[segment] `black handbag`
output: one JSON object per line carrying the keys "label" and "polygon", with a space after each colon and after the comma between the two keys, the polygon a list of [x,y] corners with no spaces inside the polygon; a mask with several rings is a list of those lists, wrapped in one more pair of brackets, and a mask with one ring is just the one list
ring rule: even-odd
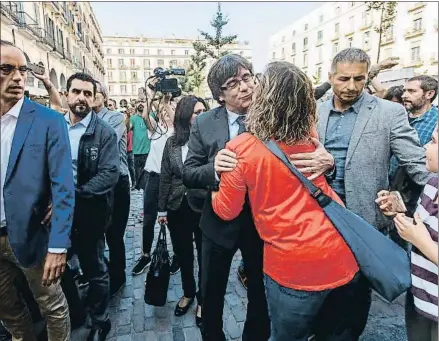
{"label": "black handbag", "polygon": [[405,292],[411,287],[411,282],[410,261],[407,252],[392,241],[363,219],[339,204],[323,193],[321,189],[317,187],[295,168],[295,167],[274,140],[263,142],[271,152],[286,165],[289,169],[300,181],[318,203],[348,245],[355,257],[361,272],[368,281],[372,288],[388,301],[392,301]]}
{"label": "black handbag", "polygon": [[166,225],[162,224],[160,227],[160,231],[157,243],[153,253],[151,262],[145,283],[145,287],[144,300],[146,304],[156,306],[164,306],[166,303],[170,277],[170,263],[169,254],[167,249],[166,230]]}

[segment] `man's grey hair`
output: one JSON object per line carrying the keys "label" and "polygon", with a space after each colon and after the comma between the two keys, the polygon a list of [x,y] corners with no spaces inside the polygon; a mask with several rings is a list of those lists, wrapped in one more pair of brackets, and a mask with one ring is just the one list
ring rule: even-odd
{"label": "man's grey hair", "polygon": [[253,74],[253,67],[250,61],[239,55],[234,54],[230,54],[222,57],[213,64],[208,74],[207,81],[213,97],[219,104],[223,105],[225,102],[220,100],[220,96],[222,93],[221,87],[228,79],[237,75],[240,67],[241,67],[249,71]]}
{"label": "man's grey hair", "polygon": [[366,63],[368,72],[371,65],[370,57],[364,50],[357,48],[348,48],[339,52],[333,59],[331,66],[331,74],[335,74],[337,65],[341,63]]}
{"label": "man's grey hair", "polygon": [[408,82],[419,81],[420,83],[420,87],[423,91],[424,93],[430,91],[435,91],[435,92],[434,96],[430,99],[431,103],[436,99],[438,92],[438,80],[430,76],[426,75],[419,75],[411,78],[406,81]]}
{"label": "man's grey hair", "polygon": [[97,92],[99,92],[103,94],[105,98],[108,98],[108,91],[105,85],[103,85],[100,81],[96,81],[97,87]]}

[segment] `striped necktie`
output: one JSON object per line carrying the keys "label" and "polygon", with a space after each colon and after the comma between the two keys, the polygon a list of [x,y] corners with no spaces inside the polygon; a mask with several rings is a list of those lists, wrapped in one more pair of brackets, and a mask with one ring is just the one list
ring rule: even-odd
{"label": "striped necktie", "polygon": [[241,115],[239,116],[238,116],[237,120],[236,120],[239,125],[238,135],[239,135],[245,132],[246,130],[245,123],[244,125],[245,115]]}

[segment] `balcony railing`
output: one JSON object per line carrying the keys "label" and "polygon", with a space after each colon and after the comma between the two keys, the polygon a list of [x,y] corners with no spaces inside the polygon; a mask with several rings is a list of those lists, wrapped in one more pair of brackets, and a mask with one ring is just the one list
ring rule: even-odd
{"label": "balcony railing", "polygon": [[424,2],[415,2],[414,4],[410,4],[410,6],[408,8],[408,12],[412,12],[425,7],[426,5],[426,3]]}
{"label": "balcony railing", "polygon": [[419,58],[420,59],[412,60],[404,67],[411,67],[415,68],[422,67],[424,64],[424,62]]}
{"label": "balcony railing", "polygon": [[415,27],[417,28],[412,28],[405,31],[404,37],[407,39],[413,38],[421,35],[425,34],[425,29],[421,27]]}
{"label": "balcony railing", "polygon": [[72,57],[71,53],[67,50],[64,50],[64,59],[65,59],[70,62],[72,62]]}
{"label": "balcony railing", "polygon": [[383,35],[382,38],[381,42],[381,46],[383,46],[391,44],[395,42],[395,36],[391,35]]}
{"label": "balcony railing", "polygon": [[57,53],[64,58],[64,49],[62,45],[63,44],[59,44],[61,43],[57,41],[56,43],[55,41],[55,47],[54,45],[53,51]]}
{"label": "balcony railing", "polygon": [[48,1],[44,3],[50,8],[50,10],[51,8],[53,12],[58,13],[60,11],[60,7],[58,2],[54,1]]}
{"label": "balcony railing", "polygon": [[1,14],[8,18],[17,23],[21,22],[20,21],[18,14],[19,8],[19,3],[17,2],[8,2],[4,1],[6,2],[1,2],[0,5]]}
{"label": "balcony railing", "polygon": [[360,30],[363,31],[368,29],[372,27],[373,23],[372,20],[366,20],[368,21],[363,21],[362,26],[361,24]]}
{"label": "balcony railing", "polygon": [[335,33],[331,40],[332,41],[334,41],[339,40],[340,36],[339,32]]}
{"label": "balcony railing", "polygon": [[25,12],[20,10],[17,14],[19,18],[19,28],[22,29],[26,30],[32,34],[34,36],[38,38],[41,36],[41,29],[39,26],[38,22],[37,22],[29,15]]}

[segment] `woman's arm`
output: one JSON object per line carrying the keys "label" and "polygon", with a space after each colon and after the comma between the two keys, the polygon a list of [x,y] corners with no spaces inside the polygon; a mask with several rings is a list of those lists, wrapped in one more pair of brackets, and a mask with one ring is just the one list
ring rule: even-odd
{"label": "woman's arm", "polygon": [[222,173],[219,192],[212,192],[212,206],[216,214],[222,219],[228,221],[235,219],[242,211],[245,200],[245,196],[247,192],[247,187],[245,182],[243,165],[240,161],[238,164],[232,171]]}

